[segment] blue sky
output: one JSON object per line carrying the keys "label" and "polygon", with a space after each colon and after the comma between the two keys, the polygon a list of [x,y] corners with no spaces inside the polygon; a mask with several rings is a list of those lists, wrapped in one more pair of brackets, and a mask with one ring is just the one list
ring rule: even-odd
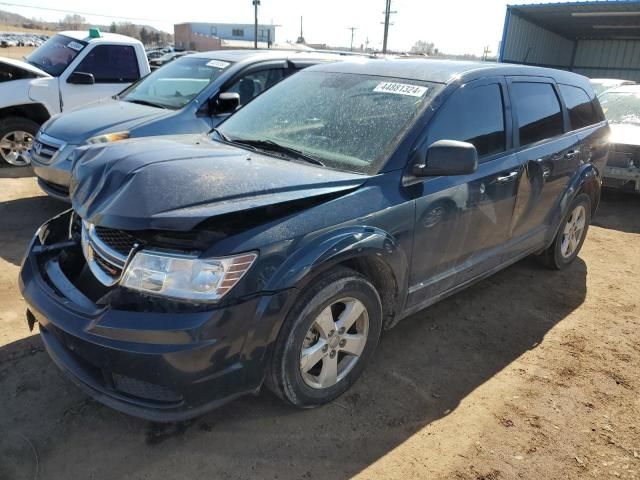
{"label": "blue sky", "polygon": [[[434,42],[439,49],[448,53],[470,53],[481,54],[484,47],[488,45],[492,52],[496,52],[501,35],[506,6],[505,0],[392,0],[392,10],[398,11],[393,16],[389,36],[389,47],[399,50],[408,49],[418,40]],[[346,27],[356,27],[354,45],[360,45],[369,40],[369,45],[377,49],[382,46],[384,0],[261,0],[259,21],[281,25],[277,30],[277,41],[290,40],[295,41],[299,32],[300,15],[304,18],[304,36],[308,42],[349,46],[351,32]],[[13,3],[115,16],[123,18],[147,19],[147,23],[171,32],[174,23],[197,21],[253,23],[253,9],[251,0],[183,0],[176,2],[113,0],[106,2],[88,2],[84,0],[15,0]],[[0,9],[49,20],[59,20],[65,13],[4,5],[0,2]],[[84,15],[90,22],[109,24],[112,18]]]}

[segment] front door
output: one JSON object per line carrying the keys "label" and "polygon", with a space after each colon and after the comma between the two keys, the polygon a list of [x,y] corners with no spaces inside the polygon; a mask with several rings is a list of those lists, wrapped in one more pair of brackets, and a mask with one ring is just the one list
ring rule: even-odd
{"label": "front door", "polygon": [[[240,97],[240,108],[248,103],[256,97],[286,77],[287,73],[287,63],[282,59],[281,61],[269,62],[253,67],[243,71],[228,82],[220,91],[225,92],[238,93]],[[231,114],[215,115],[212,119],[212,123],[214,127],[219,124]]]}
{"label": "front door", "polygon": [[[112,96],[119,93],[132,83],[140,78],[139,65],[134,47],[125,45],[104,45],[95,45],[77,64],[73,64],[60,76],[60,92],[63,111]],[[95,83],[90,85],[81,85],[67,82],[73,72],[89,73],[93,75]]]}
{"label": "front door", "polygon": [[474,174],[456,177],[430,177],[410,187],[416,199],[416,217],[408,307],[418,305],[476,277],[498,265],[501,248],[509,238],[509,230],[515,203],[517,183],[523,172],[518,158],[511,150],[509,103],[504,79],[500,77],[472,82],[460,87],[442,106],[427,127],[426,146],[442,139],[466,141],[475,145],[479,156],[479,168]]}

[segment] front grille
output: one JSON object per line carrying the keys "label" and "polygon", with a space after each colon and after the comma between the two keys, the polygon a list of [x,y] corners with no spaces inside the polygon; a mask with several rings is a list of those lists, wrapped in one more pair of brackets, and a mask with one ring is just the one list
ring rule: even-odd
{"label": "front grille", "polygon": [[53,159],[65,145],[65,143],[47,135],[42,133],[37,135],[32,144],[30,152],[31,156],[42,163],[50,163]]}
{"label": "front grille", "polygon": [[102,284],[109,287],[115,285],[120,279],[128,256],[136,244],[135,238],[125,232],[97,226],[83,221],[82,226],[81,239],[83,254],[92,273]]}
{"label": "front grille", "polygon": [[95,226],[94,231],[98,238],[105,244],[112,249],[125,256],[128,256],[130,252],[138,242],[136,238],[129,234],[123,231],[99,226]]}
{"label": "front grille", "polygon": [[121,392],[135,397],[162,402],[176,402],[182,399],[181,395],[166,387],[115,373],[112,376],[114,383],[115,389]]}

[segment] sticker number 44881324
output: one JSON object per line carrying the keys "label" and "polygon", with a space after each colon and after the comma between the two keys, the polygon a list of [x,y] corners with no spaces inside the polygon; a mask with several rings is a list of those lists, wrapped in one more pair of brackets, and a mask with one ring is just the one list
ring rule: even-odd
{"label": "sticker number 44881324", "polygon": [[374,89],[375,92],[388,93],[412,96],[417,97],[421,97],[427,92],[428,88],[423,86],[418,86],[414,85],[391,82],[380,82]]}

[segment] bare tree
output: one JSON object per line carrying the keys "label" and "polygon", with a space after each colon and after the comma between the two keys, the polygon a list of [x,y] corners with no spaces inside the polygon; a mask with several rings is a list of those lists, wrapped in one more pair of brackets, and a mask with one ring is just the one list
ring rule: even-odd
{"label": "bare tree", "polygon": [[435,43],[418,40],[411,49],[411,53],[416,54],[425,54],[430,56],[434,55],[438,53],[438,49],[435,47]]}
{"label": "bare tree", "polygon": [[73,15],[69,14],[64,17],[60,22],[61,28],[65,30],[79,30],[87,28],[87,22],[85,18],[80,15],[74,14]]}

